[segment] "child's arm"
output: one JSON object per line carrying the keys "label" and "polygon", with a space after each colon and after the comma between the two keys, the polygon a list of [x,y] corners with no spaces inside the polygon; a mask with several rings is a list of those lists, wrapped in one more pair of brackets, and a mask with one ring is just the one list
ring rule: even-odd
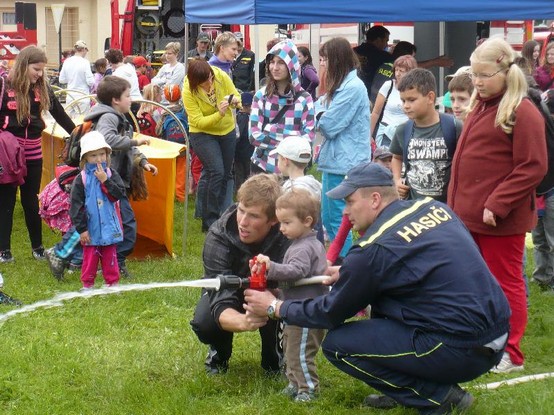
{"label": "child's arm", "polygon": [[250,135],[249,140],[252,145],[263,149],[267,148],[271,145],[276,146],[277,140],[269,135],[265,130],[266,125],[268,125],[270,120],[266,120],[264,112],[264,101],[262,90],[259,90],[254,96],[251,109],[250,120]]}
{"label": "child's arm", "polygon": [[137,145],[137,140],[132,140],[131,136],[120,134],[119,130],[120,122],[120,117],[114,113],[105,113],[97,121],[96,130],[104,136],[106,141],[114,151],[125,151],[130,149],[133,145]]}
{"label": "child's arm", "polygon": [[386,98],[380,93],[378,93],[375,102],[371,116],[370,125],[370,129],[372,137],[376,137],[377,129],[379,128],[378,121],[381,114],[384,110],[385,102]]}
{"label": "child's arm", "polygon": [[142,158],[139,164],[144,170],[150,172],[155,176],[158,174],[158,170],[156,166],[148,162],[148,160],[140,151],[137,147],[133,147],[132,152],[133,159],[137,157],[138,157]]}
{"label": "child's arm", "polygon": [[126,196],[126,189],[124,184],[119,174],[115,170],[111,169],[111,177],[107,177],[107,171],[101,170],[101,164],[95,173],[95,175],[101,183],[101,189],[104,194],[106,194],[111,201],[114,202],[121,199]]}
{"label": "child's arm", "polygon": [[404,183],[402,176],[401,178],[402,163],[403,161],[402,156],[397,155],[393,155],[391,163],[391,167],[395,184],[400,197],[400,198],[404,199],[408,197],[410,187]]}
{"label": "child's arm", "polygon": [[402,166],[405,155],[404,154],[404,142],[403,137],[406,124],[400,124],[397,128],[389,149],[393,155],[391,163],[391,169],[393,174],[393,178],[400,198],[407,198],[409,193],[409,186],[406,185],[402,177]]}
{"label": "child's arm", "polygon": [[346,239],[349,233],[352,228],[352,224],[349,219],[347,215],[343,215],[342,219],[341,224],[337,233],[328,250],[326,255],[329,267],[336,262],[343,247]]}
{"label": "child's arm", "polygon": [[[303,278],[311,276],[310,274],[312,261],[311,255],[313,255],[313,251],[306,249],[297,249],[291,247],[285,256],[288,258],[286,263],[278,263],[271,261],[266,262],[267,276],[268,280],[286,281],[291,282],[299,280]],[[289,252],[292,248],[294,252]]]}

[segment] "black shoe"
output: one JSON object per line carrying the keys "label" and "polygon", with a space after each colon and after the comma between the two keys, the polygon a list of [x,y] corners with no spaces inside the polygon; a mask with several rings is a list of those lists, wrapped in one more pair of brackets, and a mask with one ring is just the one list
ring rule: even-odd
{"label": "black shoe", "polygon": [[390,409],[394,408],[398,405],[397,401],[390,397],[385,395],[371,394],[364,398],[363,405],[368,407],[382,409]]}
{"label": "black shoe", "polygon": [[205,370],[208,375],[214,375],[223,374],[228,371],[228,360],[221,360],[216,350],[211,348],[210,349],[207,356],[205,363]]}
{"label": "black shoe", "polygon": [[13,298],[6,294],[1,291],[0,292],[0,303],[3,304],[14,305],[18,306],[22,306],[22,302],[18,300]]}
{"label": "black shoe", "polygon": [[49,265],[51,271],[53,275],[58,281],[62,281],[65,268],[65,263],[63,259],[57,256],[55,252],[55,248],[50,248],[46,250],[45,249],[44,254],[46,259]]}
{"label": "black shoe", "polygon": [[444,400],[439,406],[430,410],[424,410],[420,411],[420,415],[446,415],[454,413],[461,414],[472,406],[474,399],[472,395],[464,391],[463,389],[456,385],[456,386],[451,387]]}
{"label": "black shoe", "polygon": [[0,263],[7,263],[15,261],[9,249],[5,249],[7,250],[0,251]]}
{"label": "black shoe", "polygon": [[45,250],[43,246],[42,245],[32,250],[32,256],[33,256],[35,260],[37,260],[41,261],[46,260],[45,254]]}
{"label": "black shoe", "polygon": [[120,276],[127,279],[131,279],[132,277],[132,275],[127,268],[125,263],[121,263],[120,265],[119,263],[119,268]]}

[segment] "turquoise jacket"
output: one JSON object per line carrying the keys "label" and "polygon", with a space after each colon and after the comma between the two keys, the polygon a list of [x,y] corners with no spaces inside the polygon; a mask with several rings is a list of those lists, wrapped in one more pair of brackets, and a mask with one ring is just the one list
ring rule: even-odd
{"label": "turquoise jacket", "polygon": [[325,103],[325,94],[316,103],[316,114],[323,113],[319,119],[318,126],[323,136],[323,140],[317,161],[319,171],[335,174],[344,175],[352,168],[357,165],[371,160],[370,139],[370,114],[368,93],[364,83],[358,78],[356,70],[351,70],[333,96],[330,104]]}

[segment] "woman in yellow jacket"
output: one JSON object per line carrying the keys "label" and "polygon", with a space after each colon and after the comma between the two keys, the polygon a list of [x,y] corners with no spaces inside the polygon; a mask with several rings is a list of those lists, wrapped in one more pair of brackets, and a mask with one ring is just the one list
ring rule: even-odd
{"label": "woman in yellow jacket", "polygon": [[201,204],[202,230],[207,231],[211,224],[219,218],[225,198],[228,180],[232,178],[231,173],[234,157],[236,138],[235,123],[232,109],[241,107],[240,96],[229,76],[217,67],[212,67],[204,60],[191,60],[189,66],[183,89],[183,101],[188,117],[190,135],[189,139],[191,146],[203,165],[203,171],[200,179],[198,197]]}

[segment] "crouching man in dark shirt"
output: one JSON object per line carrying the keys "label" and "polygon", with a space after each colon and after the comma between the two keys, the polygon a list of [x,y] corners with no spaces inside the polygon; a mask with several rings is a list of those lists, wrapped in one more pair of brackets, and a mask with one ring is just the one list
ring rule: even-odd
{"label": "crouching man in dark shirt", "polygon": [[[260,174],[251,177],[241,186],[237,194],[238,203],[230,208],[210,228],[206,237],[203,252],[203,259],[205,278],[213,278],[220,274],[230,274],[246,278],[250,275],[249,262],[256,254],[263,254],[280,263],[290,243],[279,231],[279,226],[275,213],[275,202],[281,194],[281,189],[275,175]],[[251,316],[247,320],[243,305],[244,301],[243,290],[203,290],[200,300],[197,305],[191,326],[201,342],[209,345],[210,349],[205,363],[208,374],[219,374],[227,371],[232,351],[233,333],[259,330],[262,344],[261,365],[268,374],[279,373],[282,355],[277,336],[278,322],[262,317]]]}

